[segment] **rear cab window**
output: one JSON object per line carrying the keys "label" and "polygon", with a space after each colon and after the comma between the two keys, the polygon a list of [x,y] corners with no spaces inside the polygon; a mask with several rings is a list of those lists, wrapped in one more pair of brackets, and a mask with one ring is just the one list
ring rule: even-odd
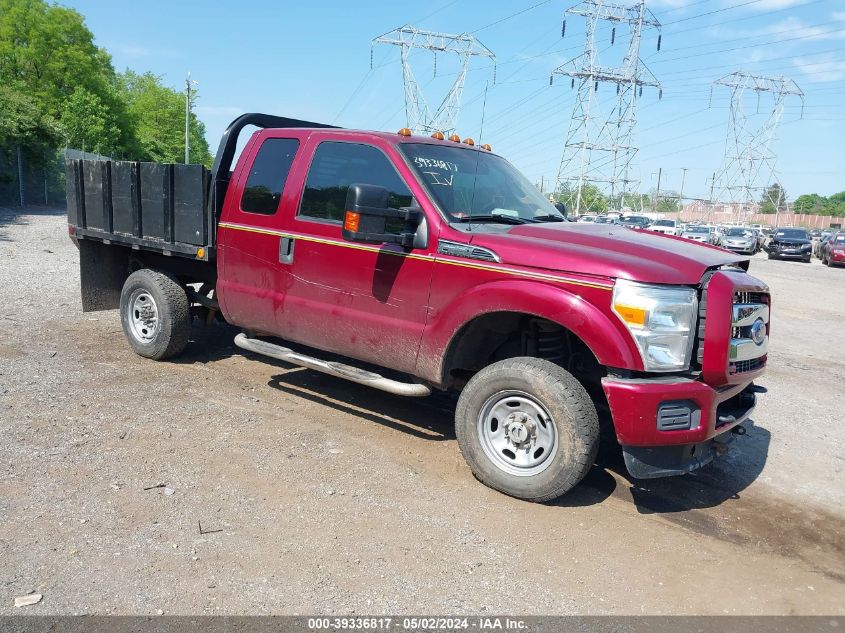
{"label": "rear cab window", "polygon": [[267,215],[273,215],[277,211],[288,175],[299,145],[299,140],[283,138],[267,138],[262,143],[250,168],[249,175],[241,197],[240,206],[241,210],[245,212]]}

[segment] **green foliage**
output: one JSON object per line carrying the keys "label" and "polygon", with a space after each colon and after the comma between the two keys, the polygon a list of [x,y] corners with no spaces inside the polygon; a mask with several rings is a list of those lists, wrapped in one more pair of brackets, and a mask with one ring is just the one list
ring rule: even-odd
{"label": "green foliage", "polygon": [[760,213],[765,214],[773,214],[777,212],[786,212],[788,209],[787,196],[786,192],[779,183],[774,183],[768,187],[763,193],[760,200]]}
{"label": "green foliage", "polygon": [[[121,95],[127,105],[129,114],[134,124],[141,153],[145,160],[161,162],[182,162],[184,158],[184,142],[185,98],[183,94],[163,85],[161,78],[149,73],[140,74],[128,70],[119,77]],[[192,111],[190,129],[190,162],[210,165],[212,159],[205,136],[205,126]]]}
{"label": "green foliage", "polygon": [[40,109],[35,101],[19,91],[4,85],[0,85],[0,147],[11,148],[18,146],[23,146],[34,149],[49,145],[55,144],[60,137],[60,131],[56,121]]}
{"label": "green foliage", "polygon": [[581,214],[586,213],[606,212],[608,209],[608,199],[600,190],[597,186],[586,182],[582,187],[580,193],[580,205],[578,198],[578,189],[577,185],[571,185],[567,183],[554,195],[555,201],[564,203],[569,213],[575,213],[578,208]]}
{"label": "green foliage", "polygon": [[845,217],[845,191],[826,197],[815,193],[802,195],[797,198],[793,206],[794,211],[799,214],[822,215],[827,215],[841,217]]}
{"label": "green foliage", "polygon": [[95,94],[81,87],[75,90],[63,103],[60,121],[65,137],[66,144],[72,147],[107,155],[117,152],[119,148],[120,131],[106,104]]}
{"label": "green foliage", "polygon": [[[139,74],[129,71],[121,75],[116,74],[108,53],[95,45],[93,35],[78,12],[40,0],[0,0],[0,151],[20,144],[33,154],[43,154],[43,148],[70,146],[122,158],[174,162],[184,161],[184,95],[163,85],[161,79],[149,73]],[[191,115],[191,160],[209,165],[211,160],[203,123]]]}

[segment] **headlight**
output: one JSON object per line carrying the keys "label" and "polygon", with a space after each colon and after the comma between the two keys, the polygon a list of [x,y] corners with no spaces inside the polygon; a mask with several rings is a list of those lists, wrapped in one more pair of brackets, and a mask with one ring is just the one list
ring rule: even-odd
{"label": "headlight", "polygon": [[809,250],[812,248],[812,244],[805,244],[801,246],[802,250]]}
{"label": "headlight", "polygon": [[612,309],[627,327],[640,351],[646,371],[662,372],[688,369],[692,350],[698,306],[696,290],[691,288],[650,285],[617,279],[613,292]]}

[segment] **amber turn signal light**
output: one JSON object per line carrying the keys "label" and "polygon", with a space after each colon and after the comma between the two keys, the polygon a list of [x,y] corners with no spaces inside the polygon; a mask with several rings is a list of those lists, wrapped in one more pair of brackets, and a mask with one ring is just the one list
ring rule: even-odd
{"label": "amber turn signal light", "polygon": [[444,140],[445,138],[443,132],[437,131],[430,136],[433,138],[437,140]]}
{"label": "amber turn signal light", "polygon": [[201,247],[197,249],[196,253],[196,257],[199,259],[204,259],[205,255],[205,249]]}
{"label": "amber turn signal light", "polygon": [[457,143],[461,142],[461,138],[457,134],[453,134],[449,136],[449,140]]}
{"label": "amber turn signal light", "polygon": [[406,127],[407,128],[401,128],[398,132],[399,135],[405,136],[407,137],[412,135],[410,134],[412,134],[410,129]]}
{"label": "amber turn signal light", "polygon": [[360,214],[349,210],[347,210],[345,214],[344,225],[344,229],[351,232],[358,232],[360,224]]}

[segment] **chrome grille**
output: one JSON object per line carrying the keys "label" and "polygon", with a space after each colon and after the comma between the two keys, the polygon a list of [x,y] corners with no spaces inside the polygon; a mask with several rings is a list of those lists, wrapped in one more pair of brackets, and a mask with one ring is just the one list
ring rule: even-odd
{"label": "chrome grille", "polygon": [[[764,364],[768,348],[769,299],[766,293],[742,291],[735,293],[732,308],[732,324],[729,357],[729,373],[734,374],[756,370]],[[760,331],[760,321],[765,329]]]}

